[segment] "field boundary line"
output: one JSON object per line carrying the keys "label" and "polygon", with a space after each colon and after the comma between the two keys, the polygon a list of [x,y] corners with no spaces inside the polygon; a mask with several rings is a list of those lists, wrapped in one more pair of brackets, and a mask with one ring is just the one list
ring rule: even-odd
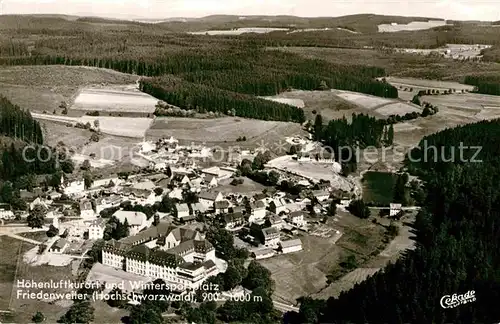
{"label": "field boundary line", "polygon": [[20,243],[18,250],[17,260],[16,265],[16,269],[14,274],[14,278],[12,287],[11,294],[9,301],[8,309],[11,310],[11,307],[15,289],[16,285],[17,278],[17,274],[21,257],[22,248],[24,243],[25,242],[21,240]]}

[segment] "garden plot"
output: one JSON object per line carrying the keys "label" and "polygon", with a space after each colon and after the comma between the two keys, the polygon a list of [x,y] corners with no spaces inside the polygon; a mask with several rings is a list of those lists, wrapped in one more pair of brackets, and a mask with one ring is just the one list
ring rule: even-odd
{"label": "garden plot", "polygon": [[354,92],[341,90],[332,90],[337,96],[359,106],[363,107],[370,110],[376,107],[394,102],[392,99],[383,98]]}
{"label": "garden plot", "polygon": [[385,116],[396,115],[404,115],[408,113],[415,112],[419,113],[421,112],[421,108],[415,105],[407,103],[397,102],[399,103],[395,103],[383,106],[379,108],[375,109],[375,112]]}
{"label": "garden plot", "polygon": [[138,90],[127,88],[118,89],[108,88],[86,88],[81,91],[76,98],[73,105],[71,106],[71,110],[88,111],[97,111],[107,113],[132,113],[153,114],[158,100],[150,95],[143,93]]}

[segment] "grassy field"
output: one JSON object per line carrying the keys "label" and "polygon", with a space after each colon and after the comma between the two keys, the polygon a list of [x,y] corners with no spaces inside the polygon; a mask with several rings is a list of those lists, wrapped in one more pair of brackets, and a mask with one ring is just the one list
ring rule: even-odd
{"label": "grassy field", "polygon": [[379,249],[383,235],[384,229],[366,220],[362,220],[346,212],[338,211],[336,216],[330,219],[325,226],[344,233],[340,239],[334,243],[333,238],[326,239],[310,235],[304,235],[300,237],[303,245],[303,251],[282,255],[258,261],[270,270],[276,283],[274,297],[285,302],[294,303],[297,297],[317,294],[327,287],[329,276],[340,271],[339,263],[346,255],[353,255],[361,262],[370,259],[372,254]]}
{"label": "grassy field", "polygon": [[118,84],[127,84],[134,83],[138,77],[106,69],[102,69],[87,67],[52,65],[54,66],[18,66],[0,67],[0,93],[7,97],[8,99],[22,108],[40,112],[45,111],[52,113],[55,108],[58,114],[63,110],[58,108],[61,101],[65,101],[69,104],[73,101],[80,88],[87,85]]}
{"label": "grassy field", "polygon": [[[210,119],[180,118],[182,117],[166,117],[162,118],[156,118],[153,124],[146,134],[147,139],[155,140],[159,138],[173,136],[178,139],[181,144],[199,143],[206,143],[207,146],[219,146],[223,147],[234,146],[245,148],[254,148],[260,146],[265,146],[272,150],[276,143],[288,136],[292,136],[304,133],[300,125],[295,123],[268,121],[229,117]],[[239,136],[246,136],[246,141],[238,142],[236,141]]]}
{"label": "grassy field", "polygon": [[382,204],[389,204],[393,199],[393,193],[395,181],[395,177],[393,173],[379,172],[375,172],[369,171],[364,173],[362,181],[363,185],[363,200],[366,202],[372,202]]}
{"label": "grassy field", "polygon": [[105,88],[88,88],[82,89],[74,101],[71,110],[88,111],[99,111],[103,115],[110,113],[134,113],[153,114],[155,110],[155,106],[158,101],[157,99],[142,92],[136,89],[122,89],[115,87],[107,87]]}
{"label": "grassy field", "polygon": [[[267,97],[277,100],[291,100],[290,104],[298,106],[300,102],[303,103],[303,107],[307,119],[314,120],[315,116],[314,111],[319,114],[321,114],[324,120],[328,120],[341,118],[344,116],[350,116],[354,113],[360,113],[365,112],[363,108],[344,99],[330,91],[315,91],[293,90],[295,91],[284,92],[278,95],[271,97]],[[297,103],[292,101],[297,100]]]}

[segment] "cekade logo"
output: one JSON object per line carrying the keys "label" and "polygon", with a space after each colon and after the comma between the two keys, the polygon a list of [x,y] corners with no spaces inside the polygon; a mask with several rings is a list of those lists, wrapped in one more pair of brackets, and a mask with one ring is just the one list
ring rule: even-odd
{"label": "cekade logo", "polygon": [[441,307],[446,309],[449,308],[453,308],[458,306],[464,304],[476,301],[475,294],[475,290],[471,290],[464,294],[445,295],[441,297],[440,303]]}

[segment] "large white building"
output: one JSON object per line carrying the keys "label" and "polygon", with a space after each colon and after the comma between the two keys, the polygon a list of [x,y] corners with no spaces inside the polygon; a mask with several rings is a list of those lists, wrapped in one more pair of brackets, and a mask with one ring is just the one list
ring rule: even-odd
{"label": "large white building", "polygon": [[106,223],[106,219],[100,218],[94,220],[88,224],[88,239],[93,240],[102,239],[104,236],[105,227]]}
{"label": "large white building", "polygon": [[161,223],[137,234],[117,241],[112,240],[103,248],[102,257],[102,263],[107,266],[121,269],[127,272],[163,280],[170,283],[181,285],[186,289],[192,289],[198,286],[210,276],[217,275],[218,271],[215,262],[215,249],[208,241],[204,240],[198,232],[188,229],[176,227],[167,222],[159,222]]}

